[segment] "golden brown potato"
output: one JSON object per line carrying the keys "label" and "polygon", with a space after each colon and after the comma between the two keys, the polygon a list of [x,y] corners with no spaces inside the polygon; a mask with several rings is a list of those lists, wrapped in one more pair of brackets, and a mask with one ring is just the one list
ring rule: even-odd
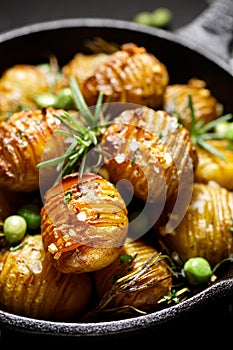
{"label": "golden brown potato", "polygon": [[139,47],[133,43],[127,43],[122,45],[121,49],[110,55],[107,60],[98,66],[94,73],[83,83],[83,93],[88,105],[95,105],[99,94],[101,91],[106,97],[110,97],[110,102],[126,102],[155,107],[161,106],[164,92],[169,80],[168,72],[165,65],[161,62],[153,55],[147,52],[144,47]]}
{"label": "golden brown potato", "polygon": [[203,120],[205,124],[218,117],[222,114],[222,106],[212,94],[210,90],[206,88],[206,83],[200,79],[194,78],[189,80],[187,84],[175,84],[167,86],[164,95],[164,109],[170,114],[177,116],[184,125],[189,129],[191,128],[191,115],[188,98],[188,95],[191,95],[195,116],[195,121]]}
{"label": "golden brown potato", "polygon": [[192,257],[200,256],[206,258],[212,266],[218,263],[223,259],[228,257],[233,251],[233,236],[231,231],[233,214],[233,193],[224,188],[211,186],[210,185],[195,183],[193,189],[193,195],[190,204],[186,213],[182,220],[173,231],[166,233],[165,226],[161,226],[159,232],[156,232],[156,236],[160,238],[165,244],[171,252],[176,251],[184,261]]}
{"label": "golden brown potato", "polygon": [[225,140],[208,140],[207,143],[219,151],[225,158],[225,160],[223,160],[209,152],[200,147],[196,147],[197,152],[198,156],[198,164],[195,173],[195,182],[207,183],[211,181],[214,181],[221,186],[229,190],[233,190],[233,143],[229,141]]}
{"label": "golden brown potato", "polygon": [[[145,263],[154,255],[153,261],[158,261],[147,270],[142,276],[135,279],[135,284],[132,284],[132,288],[129,287],[124,290],[113,298],[107,306],[107,308],[112,307],[117,307],[129,305],[144,311],[152,311],[158,308],[157,300],[170,293],[172,286],[172,275],[165,260],[159,258],[160,252],[151,245],[142,239],[135,241],[128,241],[122,248],[120,252],[120,256],[110,265],[103,269],[95,272],[94,276],[97,294],[100,299],[111,289],[115,287],[115,282],[122,277],[141,271],[144,267]],[[123,263],[121,258],[125,256],[130,256],[134,259],[129,263]]]}
{"label": "golden brown potato", "polygon": [[25,97],[22,93],[22,91],[18,89],[11,86],[5,87],[7,86],[0,86],[0,122],[6,120],[14,113],[19,111],[23,109],[32,109],[36,108],[36,104],[32,101]]}
{"label": "golden brown potato", "polygon": [[73,59],[63,66],[61,71],[62,75],[61,79],[56,86],[56,91],[60,90],[61,88],[69,86],[69,79],[71,76],[75,77],[78,82],[81,91],[83,91],[83,84],[89,77],[93,75],[96,69],[107,60],[109,55],[104,53],[89,54],[77,53],[73,58]]}
{"label": "golden brown potato", "polygon": [[34,65],[22,64],[16,64],[5,71],[2,76],[0,80],[0,87],[11,88],[16,89],[20,91],[22,96],[27,99],[32,100],[39,94],[49,91],[50,86],[48,80],[46,76],[39,67]]}
{"label": "golden brown potato", "polygon": [[73,274],[63,274],[56,270],[47,257],[43,246],[41,234],[37,234],[32,236],[25,236],[24,241],[24,245],[13,251],[6,250],[0,252],[0,288],[1,292],[0,305],[1,309],[19,315],[41,319],[50,320],[69,320],[80,315],[87,307],[92,295],[92,284],[90,275],[86,274],[75,275]]}
{"label": "golden brown potato", "polygon": [[[56,115],[63,112],[49,108],[46,110],[22,111],[14,114],[10,119],[0,124],[0,150],[1,154],[0,159],[0,187],[14,191],[18,191],[27,192],[34,191],[39,189],[39,171],[37,165],[41,160],[45,150],[45,147],[52,136],[54,131],[62,123],[53,115],[56,111]],[[57,142],[53,150],[53,158],[57,152],[61,155],[64,148],[63,142]],[[45,169],[48,172],[47,181],[51,181],[49,169]]]}
{"label": "golden brown potato", "polygon": [[[107,129],[102,138],[101,143],[103,150],[111,156],[106,157],[105,164],[108,170],[111,182],[116,183],[123,179],[127,179],[125,186],[134,186],[134,195],[145,201],[154,202],[162,201],[166,198],[169,199],[176,194],[178,186],[181,188],[186,187],[192,177],[197,160],[195,148],[191,140],[188,130],[178,123],[176,118],[170,116],[164,111],[155,111],[147,107],[143,107],[132,110],[126,110],[113,120],[111,124]],[[183,176],[182,181],[179,175]]]}
{"label": "golden brown potato", "polygon": [[128,231],[128,223],[127,210],[124,202],[116,188],[109,182],[100,176],[91,173],[85,174],[80,178],[77,173],[65,176],[62,180],[62,182],[55,185],[46,192],[45,199],[45,203],[41,213],[42,221],[41,225],[42,229],[42,235],[45,249],[50,259],[58,270],[65,273],[78,273],[94,271],[102,268],[110,264],[119,254],[120,249],[124,242]]}

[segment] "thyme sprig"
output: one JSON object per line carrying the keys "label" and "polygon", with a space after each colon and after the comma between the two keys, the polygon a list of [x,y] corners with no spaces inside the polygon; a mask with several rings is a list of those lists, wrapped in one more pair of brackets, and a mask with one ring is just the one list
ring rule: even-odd
{"label": "thyme sprig", "polygon": [[[79,165],[79,177],[81,178],[84,172],[86,156],[88,152],[92,147],[97,146],[104,132],[105,128],[109,125],[109,123],[103,114],[104,109],[103,100],[103,95],[101,92],[98,97],[94,112],[93,113],[86,103],[81,91],[75,78],[71,76],[70,81],[70,86],[73,100],[78,112],[79,120],[67,112],[65,112],[61,115],[55,114],[55,117],[60,120],[61,124],[66,128],[54,130],[55,132],[73,141],[63,155],[42,162],[37,165],[38,168],[42,168],[50,166],[55,166],[58,173],[57,181],[64,176],[72,173],[76,171]],[[99,159],[102,155],[102,152],[97,147],[96,152],[98,155],[97,164],[101,163]]]}
{"label": "thyme sprig", "polygon": [[191,95],[188,95],[188,101],[191,114],[191,124],[190,135],[193,143],[214,155],[223,160],[225,160],[225,159],[224,155],[206,141],[211,140],[222,139],[218,134],[213,132],[214,128],[219,124],[225,121],[232,119],[232,114],[227,114],[218,118],[207,123],[206,123],[202,120],[196,121],[196,119]]}
{"label": "thyme sprig", "polygon": [[[150,256],[140,268],[124,275],[115,280],[111,288],[104,295],[97,306],[92,310],[84,317],[87,319],[92,318],[92,317],[105,311],[113,310],[111,307],[109,310],[108,306],[112,299],[119,295],[137,292],[145,290],[154,286],[160,283],[164,280],[171,277],[170,273],[163,275],[165,276],[151,278],[149,281],[145,282],[145,279],[153,273],[153,268],[163,257],[156,252]],[[133,309],[139,313],[144,313],[146,312],[138,309]],[[128,262],[130,266],[132,262],[131,258]],[[122,308],[116,308],[117,310]],[[129,311],[127,307],[126,309]]]}

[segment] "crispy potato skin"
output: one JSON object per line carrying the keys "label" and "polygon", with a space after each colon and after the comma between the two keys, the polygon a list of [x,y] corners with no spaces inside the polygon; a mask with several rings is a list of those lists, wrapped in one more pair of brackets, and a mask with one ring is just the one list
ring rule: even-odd
{"label": "crispy potato skin", "polygon": [[[145,284],[154,284],[151,287],[127,293],[120,294],[113,298],[109,306],[116,307],[130,305],[145,311],[151,311],[158,308],[158,300],[171,291],[172,285],[172,275],[164,259],[157,262],[146,276],[141,280],[137,282],[135,287],[138,288]],[[159,252],[154,247],[146,242],[142,239],[138,239],[140,240],[127,242],[121,249],[120,255],[130,255],[133,257],[137,254],[131,265],[129,270],[127,272],[125,266],[121,261],[119,257],[110,265],[105,268],[94,273],[96,289],[98,297],[101,299],[106,292],[113,286],[112,277],[114,281],[114,276],[124,276],[138,270],[139,271],[144,265],[147,260],[155,253],[158,258]]]}
{"label": "crispy potato skin", "polygon": [[171,233],[166,233],[162,225],[159,230],[155,232],[157,238],[161,239],[171,252],[176,251],[184,261],[192,257],[200,256],[206,258],[212,266],[218,263],[223,259],[228,258],[233,251],[233,236],[231,231],[233,214],[233,193],[224,188],[211,186],[210,185],[195,183],[193,189],[193,195],[187,211],[184,217],[178,226]]}
{"label": "crispy potato skin", "polygon": [[[134,194],[142,200],[154,203],[169,199],[176,194],[178,186],[186,186],[196,166],[197,160],[196,150],[191,140],[188,130],[181,125],[177,123],[177,119],[168,115],[165,111],[160,110],[156,111],[144,106],[133,110],[126,110],[113,120],[111,124],[107,129],[103,136],[101,143],[103,150],[111,155],[106,158],[105,164],[108,170],[111,181],[116,184],[120,179],[127,179],[134,188]],[[179,181],[179,174],[188,175],[187,181]]]}
{"label": "crispy potato skin", "polygon": [[56,270],[47,257],[43,246],[42,237],[39,233],[35,235],[25,237],[23,246],[14,251],[5,250],[0,252],[0,288],[1,292],[0,305],[3,310],[19,315],[41,319],[50,320],[69,320],[80,315],[87,307],[92,295],[92,284],[90,274],[82,274],[78,275],[70,274],[63,274]]}
{"label": "crispy potato skin", "polygon": [[19,111],[23,106],[23,109],[34,109],[36,108],[36,104],[32,101],[24,96],[21,90],[11,86],[1,86],[0,84],[0,122],[8,119],[14,113]]}
{"label": "crispy potato skin", "polygon": [[100,92],[102,92],[106,97],[110,97],[110,102],[127,102],[154,107],[161,106],[164,92],[169,80],[169,76],[166,66],[153,55],[147,52],[144,47],[139,47],[133,43],[127,43],[122,45],[121,49],[110,55],[107,60],[98,66],[95,71],[83,84],[83,92],[85,99],[89,105],[94,105]]}
{"label": "crispy potato skin", "polygon": [[[51,107],[46,110],[22,111],[14,114],[10,119],[0,124],[0,150],[1,154],[0,159],[0,187],[14,191],[31,192],[39,189],[39,170],[36,165],[42,160],[46,144],[60,124],[60,121],[52,114],[63,112],[52,109]],[[59,149],[65,148],[63,144],[58,142],[54,148],[55,155]]]}
{"label": "crispy potato skin", "polygon": [[210,140],[205,141],[212,146],[220,152],[225,158],[225,161],[207,151],[197,146],[196,148],[198,156],[198,162],[197,167],[195,173],[195,182],[207,183],[211,181],[214,181],[221,186],[229,190],[233,190],[233,152],[231,147],[233,147],[233,143],[229,141],[225,140]]}
{"label": "crispy potato skin", "polygon": [[75,77],[77,81],[82,92],[83,92],[84,86],[85,81],[94,74],[96,69],[102,64],[107,61],[109,55],[104,53],[89,54],[77,53],[67,64],[62,67],[62,77],[56,86],[56,90],[59,91],[61,88],[69,86],[69,80],[71,76]]}
{"label": "crispy potato skin", "polygon": [[189,129],[191,128],[191,116],[189,104],[188,99],[188,95],[192,96],[192,100],[195,116],[195,120],[198,121],[202,120],[206,123],[211,121],[215,119],[221,115],[222,111],[222,106],[214,96],[212,96],[211,91],[206,88],[206,83],[202,80],[195,78],[189,80],[187,84],[178,84],[168,85],[165,91],[164,96],[163,108],[170,114],[173,115],[173,114],[181,118],[181,122]]}
{"label": "crispy potato skin", "polygon": [[[45,204],[41,211],[42,221],[42,236],[46,252],[50,259],[58,270],[65,273],[79,273],[95,271],[109,265],[119,254],[120,249],[124,242],[128,231],[128,221],[127,210],[124,202],[116,188],[109,182],[100,176],[89,173],[84,174],[80,179],[76,173],[64,177],[61,183],[57,184],[47,191],[45,198]],[[69,202],[65,203],[67,196],[69,196]]]}
{"label": "crispy potato skin", "polygon": [[0,80],[0,87],[6,87],[15,89],[19,90],[24,97],[30,100],[32,100],[39,94],[49,91],[50,86],[45,74],[38,67],[34,65],[22,64],[16,64],[5,71],[2,76]]}

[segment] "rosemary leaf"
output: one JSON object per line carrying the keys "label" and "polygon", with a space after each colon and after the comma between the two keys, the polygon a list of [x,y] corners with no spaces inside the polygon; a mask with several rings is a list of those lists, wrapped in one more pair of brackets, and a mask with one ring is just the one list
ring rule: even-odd
{"label": "rosemary leaf", "polygon": [[84,117],[90,126],[95,126],[95,119],[89,109],[84,99],[80,89],[75,78],[73,77],[70,78],[70,83],[72,94],[74,101],[75,104],[77,108],[81,113]]}
{"label": "rosemary leaf", "polygon": [[199,134],[202,134],[213,129],[220,123],[224,121],[227,121],[231,119],[232,118],[232,114],[227,114],[225,115],[220,117],[206,124],[201,128],[199,128]]}
{"label": "rosemary leaf", "polygon": [[94,116],[96,123],[98,122],[100,113],[101,113],[103,100],[103,93],[101,92],[98,96],[96,105],[95,110]]}
{"label": "rosemary leaf", "polygon": [[214,147],[209,144],[202,139],[200,138],[198,138],[196,142],[198,146],[199,146],[205,150],[216,156],[220,158],[220,159],[225,161],[226,159],[221,152],[220,152]]}

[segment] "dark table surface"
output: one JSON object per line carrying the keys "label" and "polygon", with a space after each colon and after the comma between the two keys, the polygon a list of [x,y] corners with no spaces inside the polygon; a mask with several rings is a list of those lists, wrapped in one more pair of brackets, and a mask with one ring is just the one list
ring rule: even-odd
{"label": "dark table surface", "polygon": [[[211,0],[118,0],[114,1],[108,0],[69,0],[61,1],[49,0],[45,1],[41,0],[23,0],[17,1],[9,0],[1,1],[0,8],[0,32],[6,31],[37,22],[53,20],[63,18],[74,18],[85,17],[121,19],[131,21],[138,12],[145,11],[151,11],[159,7],[166,7],[171,10],[173,15],[172,20],[167,30],[173,31],[187,24],[198,16],[209,4]],[[122,345],[130,346],[135,343],[154,348],[157,346],[173,346],[190,348],[196,346],[202,348],[202,345],[217,345],[217,341],[220,341],[222,345],[232,348],[233,341],[231,339],[233,328],[233,315],[232,308],[233,302],[232,297],[218,300],[187,315],[166,325],[162,325],[153,332],[113,339],[106,337],[103,339],[95,339],[87,343],[91,345]],[[20,334],[12,331],[1,330],[0,345],[5,341],[7,345],[14,344],[18,339],[18,344],[23,346],[36,344],[41,341],[45,344],[59,344],[64,346],[69,345],[81,344],[86,345],[85,339],[68,338],[37,336]]]}

